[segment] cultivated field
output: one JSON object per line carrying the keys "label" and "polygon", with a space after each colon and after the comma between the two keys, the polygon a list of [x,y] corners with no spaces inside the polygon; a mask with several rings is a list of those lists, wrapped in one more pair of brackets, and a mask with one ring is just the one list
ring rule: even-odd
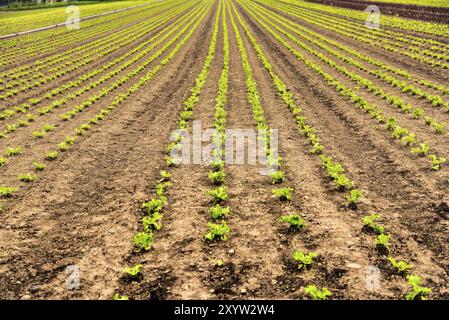
{"label": "cultivated field", "polygon": [[[383,15],[379,27],[366,27],[367,12],[297,0],[167,0],[82,22],[79,29],[56,28],[0,41],[0,299],[449,299],[449,239],[449,24]],[[18,28],[0,23],[0,35],[46,26],[37,13]],[[234,149],[229,133],[242,137],[243,157],[238,164],[239,148]],[[66,21],[55,13],[49,24]],[[145,1],[126,1],[132,7]],[[110,10],[126,7],[120,1]],[[438,5],[438,1],[428,1],[423,5]]]}

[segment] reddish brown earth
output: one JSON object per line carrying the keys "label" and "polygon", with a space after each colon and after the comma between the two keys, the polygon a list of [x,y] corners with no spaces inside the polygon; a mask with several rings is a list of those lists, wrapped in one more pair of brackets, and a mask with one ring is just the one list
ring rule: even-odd
{"label": "reddish brown earth", "polygon": [[427,6],[408,4],[394,3],[370,1],[369,2],[357,0],[306,0],[306,1],[341,7],[359,10],[364,10],[370,5],[374,5],[378,6],[382,14],[390,15],[394,15],[402,17],[442,23],[446,23],[449,19],[449,8],[444,8],[432,6]]}

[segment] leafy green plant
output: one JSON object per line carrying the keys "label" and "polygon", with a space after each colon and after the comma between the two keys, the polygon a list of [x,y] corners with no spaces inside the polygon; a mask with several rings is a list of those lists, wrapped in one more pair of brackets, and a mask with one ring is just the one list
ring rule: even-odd
{"label": "leafy green plant", "polygon": [[292,198],[292,193],[294,189],[290,187],[285,188],[273,189],[272,192],[274,195],[274,196],[278,198],[282,201],[290,201]]}
{"label": "leafy green plant", "polygon": [[403,274],[408,273],[411,269],[413,267],[411,264],[407,264],[405,261],[401,260],[397,261],[395,258],[389,257],[388,256],[388,260],[391,264],[397,271],[398,273]]}
{"label": "leafy green plant", "polygon": [[205,239],[208,241],[220,240],[225,241],[228,239],[227,236],[230,231],[230,229],[227,225],[225,221],[222,221],[221,224],[209,223],[208,222],[209,232],[205,235]]}
{"label": "leafy green plant", "polygon": [[427,155],[430,150],[430,147],[427,142],[422,142],[424,143],[420,143],[420,145],[411,149],[411,153],[416,154],[420,156],[424,156]]}
{"label": "leafy green plant", "polygon": [[7,147],[5,153],[6,155],[10,156],[14,156],[20,154],[22,152],[22,148],[20,147]]}
{"label": "leafy green plant", "polygon": [[428,156],[432,161],[432,169],[435,170],[439,170],[441,169],[441,165],[447,162],[447,159],[442,157],[437,157],[436,155],[432,154]]}
{"label": "leafy green plant", "polygon": [[42,163],[37,162],[33,162],[32,164],[38,172],[39,171],[43,171],[45,169],[46,165]]}
{"label": "leafy green plant", "polygon": [[0,166],[2,166],[6,165],[7,161],[8,160],[2,157],[0,157]]}
{"label": "leafy green plant", "polygon": [[211,196],[214,203],[219,203],[228,199],[228,190],[226,186],[222,186],[212,190],[211,190],[207,192],[209,196]]}
{"label": "leafy green plant", "polygon": [[272,184],[277,184],[281,183],[285,180],[285,176],[283,171],[279,170],[271,174],[272,182]]}
{"label": "leafy green plant", "polygon": [[117,293],[115,293],[113,297],[113,300],[129,300],[128,296],[124,295],[120,295]]}
{"label": "leafy green plant", "polygon": [[215,184],[219,184],[223,183],[226,175],[225,174],[223,170],[219,170],[219,171],[212,172],[214,171],[209,171],[208,176],[211,181]]}
{"label": "leafy green plant", "polygon": [[149,201],[142,204],[142,208],[146,213],[151,214],[162,211],[164,206],[166,202],[166,198],[164,197],[160,197],[158,198],[149,200]]}
{"label": "leafy green plant", "polygon": [[317,254],[312,252],[307,254],[306,254],[302,251],[297,251],[293,253],[293,259],[298,262],[299,262],[298,267],[298,269],[302,269],[304,267],[310,267],[313,262],[313,259],[317,257],[318,256]]}
{"label": "leafy green plant", "polygon": [[0,195],[4,197],[8,197],[12,196],[13,193],[17,191],[17,188],[11,187],[1,186],[0,189]]}
{"label": "leafy green plant", "polygon": [[162,228],[162,224],[159,221],[161,220],[162,216],[160,213],[156,212],[150,216],[143,217],[142,219],[142,223],[144,227],[144,231],[149,233],[153,230],[159,230]]}
{"label": "leafy green plant", "polygon": [[380,233],[382,234],[377,235],[376,240],[376,244],[379,248],[383,248],[389,251],[389,243],[391,236],[390,234]]}
{"label": "leafy green plant", "polygon": [[152,233],[144,232],[140,232],[135,235],[133,239],[134,241],[135,251],[137,252],[146,251],[150,250],[152,245],[154,241],[154,237]]}
{"label": "leafy green plant", "polygon": [[314,300],[328,300],[328,297],[331,296],[331,292],[326,288],[318,289],[315,285],[311,284],[304,288],[304,292],[308,295]]}
{"label": "leafy green plant", "polygon": [[156,192],[156,195],[160,197],[164,196],[168,188],[171,184],[170,182],[162,182],[158,184],[157,184],[155,188]]}
{"label": "leafy green plant", "polygon": [[32,134],[34,138],[35,137],[37,139],[43,138],[45,136],[45,132],[36,130],[36,132],[35,130]]}
{"label": "leafy green plant", "polygon": [[219,204],[216,204],[214,207],[210,208],[210,211],[212,219],[220,219],[224,218],[229,214],[230,210],[230,208],[228,207],[223,207]]}
{"label": "leafy green plant", "polygon": [[412,291],[407,294],[406,297],[407,300],[414,300],[418,299],[421,300],[425,300],[426,298],[432,291],[430,288],[424,287],[421,286],[421,278],[417,275],[408,275],[406,278],[408,283],[412,286]]}
{"label": "leafy green plant", "polygon": [[31,182],[36,181],[38,177],[35,175],[31,173],[25,173],[27,174],[22,174],[18,176],[18,178],[20,181],[27,182]]}
{"label": "leafy green plant", "polygon": [[223,266],[224,262],[222,259],[218,259],[216,262],[216,265],[219,267]]}
{"label": "leafy green plant", "polygon": [[131,267],[125,267],[123,271],[127,276],[128,277],[132,279],[136,278],[141,274],[142,266],[141,264],[138,264]]}
{"label": "leafy green plant", "polygon": [[347,198],[349,205],[354,206],[356,206],[360,199],[363,195],[363,194],[360,190],[354,189],[353,188]]}
{"label": "leafy green plant", "polygon": [[165,181],[169,181],[171,177],[171,174],[168,172],[164,170],[160,172],[161,178],[162,176],[161,182]]}
{"label": "leafy green plant", "polygon": [[373,213],[372,215],[366,216],[362,218],[362,221],[365,226],[366,227],[371,230],[378,234],[383,234],[384,232],[384,227],[378,224],[377,221],[378,220],[381,218],[380,214],[377,214]]}
{"label": "leafy green plant", "polygon": [[291,214],[287,215],[284,215],[280,217],[280,221],[283,222],[290,224],[291,228],[298,229],[302,229],[306,227],[306,225],[304,221],[300,216],[299,214]]}
{"label": "leafy green plant", "polygon": [[46,159],[51,161],[57,159],[58,157],[58,152],[56,151],[51,151],[47,153],[46,158]]}

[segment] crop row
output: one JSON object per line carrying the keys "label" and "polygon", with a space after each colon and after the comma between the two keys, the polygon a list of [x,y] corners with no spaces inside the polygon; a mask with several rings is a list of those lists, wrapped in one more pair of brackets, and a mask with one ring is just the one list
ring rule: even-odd
{"label": "crop row", "polygon": [[[76,71],[87,65],[111,54],[129,44],[134,42],[152,30],[158,28],[162,24],[170,20],[170,16],[163,19],[150,20],[144,23],[142,27],[135,30],[126,30],[120,33],[116,36],[112,36],[108,39],[98,40],[96,46],[83,48],[82,46],[69,51],[76,51],[76,58],[66,62],[62,63],[61,59],[65,57],[71,57],[74,52],[70,52],[64,53],[62,58],[57,55],[57,59],[50,63],[37,65],[28,65],[27,70],[14,74],[13,80],[6,84],[4,88],[12,90],[0,95],[0,99],[6,99],[19,93],[46,84],[71,72]],[[48,69],[45,75],[40,71],[55,64],[59,64],[58,66]],[[25,80],[16,80],[28,75],[30,77]],[[178,13],[184,10],[179,8]],[[14,88],[22,85],[22,87]]]}
{"label": "crop row", "polygon": [[[7,125],[0,137],[7,138],[8,134],[17,130],[18,128],[27,126],[31,122],[38,116],[42,116],[52,111],[56,108],[59,108],[86,92],[93,90],[102,84],[118,75],[124,70],[139,61],[159,45],[167,39],[180,28],[185,21],[194,16],[198,9],[188,15],[180,19],[177,24],[174,24],[161,31],[146,42],[135,48],[122,57],[117,59],[109,64],[98,70],[99,71],[105,70],[120,62],[131,55],[133,58],[128,60],[117,68],[97,80],[90,83],[74,93],[69,93],[64,99],[60,99],[45,107],[38,109],[36,114],[28,113],[23,119],[19,119],[16,123]],[[61,116],[61,120],[67,121],[74,117],[78,113],[97,102],[111,92],[117,89],[143,70],[153,61],[159,56],[157,55],[152,55],[140,65],[126,76],[119,81],[104,89],[99,93],[93,95],[80,104]],[[100,72],[94,71],[84,77],[83,81],[90,77],[98,74]],[[176,38],[165,44],[164,48],[166,48],[174,42]],[[83,82],[79,81],[75,83],[77,86]],[[67,89],[77,87],[75,86],[66,87]],[[37,138],[42,138],[44,135],[38,135]],[[38,102],[37,98],[33,102]],[[138,51],[143,48],[141,52]]]}
{"label": "crop row", "polygon": [[[409,148],[412,153],[422,156],[426,156],[430,159],[432,169],[439,170],[442,164],[447,160],[443,157],[439,157],[434,154],[428,154],[431,150],[427,143],[419,140],[413,132],[406,128],[399,126],[394,117],[386,117],[382,111],[376,106],[368,102],[363,98],[352,90],[343,84],[332,75],[326,72],[319,66],[307,59],[297,50],[290,45],[285,40],[251,12],[251,14],[257,22],[261,25],[292,53],[298,60],[302,62],[318,74],[325,78],[326,82],[333,87],[343,96],[349,99],[356,107],[361,109],[368,113],[371,117],[380,124],[388,124],[382,128],[386,130],[392,131],[391,136],[393,139],[402,141],[405,147]],[[297,38],[292,35],[288,32],[279,27],[280,21],[275,23],[269,20],[264,15],[261,18],[296,44],[315,55],[328,65],[352,78],[360,77],[351,73],[345,68],[340,66],[336,62],[317,52],[313,49],[305,45]],[[257,9],[253,7],[256,13]]]}
{"label": "crop row", "polygon": [[[137,91],[155,77],[157,73],[165,67],[180,50],[183,46],[190,38],[210,9],[210,3],[209,5],[203,6],[201,11],[197,15],[197,20],[194,18],[190,20],[188,25],[186,25],[180,33],[170,42],[172,44],[186,32],[190,28],[190,29],[184,36],[164,58],[160,63],[149,71],[134,84],[123,92],[116,95],[109,107],[100,110],[100,112],[86,122],[74,129],[75,133],[75,136],[68,136],[56,146],[61,152],[67,151],[68,149],[78,141],[77,137],[82,136],[93,127],[92,126],[100,123],[109,114],[128,98],[132,94]],[[52,161],[58,158],[59,154],[58,150],[50,150],[44,154],[44,160]],[[22,148],[18,147],[9,148],[5,151],[10,157],[18,155],[22,152]],[[13,187],[0,187],[0,190],[8,190],[7,195],[2,191],[0,195],[6,196],[10,196],[18,189]],[[166,45],[166,46],[158,50],[153,56],[154,57],[160,56],[171,45]],[[36,160],[32,163],[36,170],[42,171],[42,162]],[[117,84],[124,79],[122,78],[115,83]]]}
{"label": "crop row", "polygon": [[[303,20],[331,31],[362,42],[388,51],[397,53],[415,60],[428,64],[433,67],[437,66],[445,69],[449,69],[449,63],[443,62],[447,59],[446,55],[438,53],[428,49],[427,51],[406,48],[395,38],[395,40],[389,40],[374,36],[370,36],[370,32],[373,32],[362,24],[351,23],[344,19],[339,19],[333,16],[331,23],[328,15],[314,11],[310,11],[304,8],[296,9],[288,7],[288,12],[285,6],[275,6],[279,9]],[[426,53],[429,57],[426,57]]]}
{"label": "crop row", "polygon": [[[272,79],[279,95],[290,110],[298,125],[299,132],[306,136],[309,142],[313,143],[313,139],[311,140],[306,131],[314,132],[313,128],[306,124],[307,119],[302,114],[302,110],[297,105],[292,96],[291,92],[285,84],[276,74],[267,58],[251,32],[241,19],[236,11],[237,16],[249,39],[260,61]],[[406,274],[412,266],[403,271],[403,266],[408,264],[402,260],[397,261],[394,257],[389,256],[390,250],[389,246],[390,234],[386,234],[384,228],[379,228],[376,240],[377,246],[381,253],[385,253],[388,255],[387,259],[396,270],[400,274],[407,275],[407,280],[412,287],[412,291],[407,294],[406,299],[423,299],[430,293],[430,289],[420,286],[421,280],[419,276]],[[321,154],[320,157],[324,168],[330,176],[336,173],[341,173],[345,171],[342,164],[334,163],[332,157]],[[349,206],[356,206],[359,199],[363,194],[359,191],[355,189],[348,195],[348,200]],[[370,216],[364,217],[362,221],[365,227],[370,218],[379,216],[374,214]],[[299,253],[296,257],[311,261],[304,253]],[[239,2],[242,7],[251,15],[251,10],[245,5]],[[274,32],[268,28],[267,32]],[[314,133],[314,137],[318,138],[317,134]],[[305,131],[305,127],[311,128]],[[322,150],[324,153],[324,146]]]}
{"label": "crop row", "polygon": [[18,63],[26,59],[27,60],[37,55],[42,56],[64,47],[82,43],[94,37],[103,36],[119,30],[124,27],[128,28],[139,23],[143,20],[147,18],[149,14],[154,14],[172,6],[172,2],[162,5],[153,5],[134,11],[136,12],[128,11],[126,15],[123,13],[119,13],[115,20],[111,15],[109,18],[95,19],[85,23],[80,30],[73,32],[68,31],[62,27],[62,34],[60,29],[55,29],[47,31],[45,35],[41,33],[33,34],[16,38],[10,41],[6,40],[2,41],[2,56],[0,59],[0,67]]}

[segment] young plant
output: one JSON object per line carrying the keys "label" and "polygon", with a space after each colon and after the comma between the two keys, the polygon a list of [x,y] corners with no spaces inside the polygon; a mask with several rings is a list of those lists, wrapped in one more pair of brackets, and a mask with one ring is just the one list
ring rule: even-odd
{"label": "young plant", "polygon": [[224,182],[225,176],[226,176],[224,172],[225,171],[219,170],[219,171],[212,172],[214,171],[209,171],[208,176],[211,181],[215,184],[218,185]]}
{"label": "young plant", "polygon": [[215,203],[219,203],[227,200],[228,198],[228,190],[226,186],[222,186],[213,190],[207,191],[208,195],[212,197],[212,201]]}
{"label": "young plant", "polygon": [[8,197],[12,196],[13,193],[17,191],[17,188],[12,187],[8,187],[2,186],[0,188],[0,195],[4,197]]}
{"label": "young plant", "polygon": [[328,300],[328,297],[331,296],[331,292],[326,288],[318,289],[316,286],[311,284],[304,288],[304,292],[308,295],[314,300]]}
{"label": "young plant", "polygon": [[162,178],[161,177],[161,182],[169,181],[171,177],[171,174],[164,170],[160,172],[160,174]]}
{"label": "young plant", "polygon": [[18,176],[18,178],[20,181],[27,182],[32,182],[36,181],[38,177],[35,175],[31,173],[25,173],[27,174],[22,174]]}
{"label": "young plant", "polygon": [[292,193],[294,189],[290,187],[285,188],[273,189],[272,192],[274,195],[276,197],[282,201],[290,201],[292,198]]}
{"label": "young plant", "polygon": [[138,264],[132,267],[125,267],[124,270],[123,270],[127,277],[131,279],[134,279],[140,276],[142,268],[142,265],[140,264]]}
{"label": "young plant", "polygon": [[427,142],[422,142],[424,143],[420,143],[420,145],[411,149],[411,153],[416,154],[420,156],[425,156],[429,153],[430,149],[430,147]]}
{"label": "young plant", "polygon": [[33,162],[32,164],[38,172],[39,171],[43,171],[45,169],[46,165],[42,163],[37,162]]}
{"label": "young plant", "polygon": [[221,224],[209,223],[208,222],[209,231],[205,236],[206,240],[211,242],[215,240],[220,240],[225,241],[228,239],[227,236],[230,231],[230,229],[227,225],[225,221],[222,221]]}
{"label": "young plant", "polygon": [[149,201],[142,204],[142,209],[148,214],[153,214],[162,211],[166,201],[166,198],[164,197],[158,197],[160,198],[152,199]]}
{"label": "young plant", "polygon": [[432,154],[428,156],[432,161],[432,169],[435,170],[439,170],[441,169],[441,165],[447,162],[447,159],[442,157],[437,157],[436,155]]}
{"label": "young plant", "polygon": [[304,267],[308,268],[309,267],[312,265],[313,261],[313,259],[317,257],[318,256],[317,254],[312,252],[312,253],[305,254],[305,253],[301,251],[297,251],[293,253],[293,259],[298,262],[299,262],[298,267],[298,269],[302,269]]}
{"label": "young plant", "polygon": [[407,264],[406,262],[402,260],[398,261],[395,259],[391,257],[388,257],[388,260],[396,271],[401,274],[405,274],[409,272],[413,266],[411,264]]}
{"label": "young plant", "polygon": [[407,300],[426,300],[426,297],[433,291],[429,288],[421,286],[421,279],[419,276],[415,275],[408,275],[407,277],[407,281],[412,287],[412,291],[407,294],[406,297]]}
{"label": "young plant", "polygon": [[113,297],[113,300],[129,300],[128,296],[124,295],[120,295],[117,293],[115,293]]}
{"label": "young plant", "polygon": [[353,188],[347,198],[349,206],[355,207],[359,201],[363,194],[360,190],[354,189]]}
{"label": "young plant", "polygon": [[229,207],[223,207],[219,204],[216,204],[214,207],[210,208],[210,211],[212,219],[216,219],[215,220],[224,218],[228,215],[230,211]]}
{"label": "young plant", "polygon": [[281,183],[285,180],[285,176],[283,171],[279,170],[271,174],[272,182],[272,184],[277,184]]}
{"label": "young plant", "polygon": [[291,214],[289,215],[285,215],[280,217],[280,221],[283,222],[289,223],[291,228],[299,230],[305,228],[306,226],[303,219],[297,214]]}
{"label": "young plant", "polygon": [[0,166],[2,166],[6,165],[7,161],[8,160],[2,157],[0,157]]}
{"label": "young plant", "polygon": [[382,233],[378,235],[376,239],[376,244],[378,247],[378,248],[387,250],[388,252],[389,250],[389,243],[391,236],[392,235]]}
{"label": "young plant", "polygon": [[32,135],[37,139],[43,138],[45,136],[45,132],[36,130],[37,131],[34,131]]}
{"label": "young plant", "polygon": [[148,233],[149,233],[153,230],[159,230],[162,228],[162,224],[159,221],[161,220],[162,216],[160,213],[157,212],[153,214],[153,215],[145,217],[142,218],[142,223],[144,227],[144,231]]}
{"label": "young plant", "polygon": [[14,156],[20,154],[22,152],[22,148],[20,147],[8,147],[5,152],[6,154],[6,155],[10,156]]}
{"label": "young plant", "polygon": [[378,224],[377,222],[380,218],[381,217],[380,214],[377,214],[373,213],[372,215],[366,216],[362,218],[362,221],[365,227],[373,231],[378,234],[383,234],[384,232],[384,227]]}
{"label": "young plant", "polygon": [[133,240],[134,240],[135,251],[138,253],[142,251],[146,251],[150,250],[152,245],[154,241],[154,238],[152,233],[144,232],[140,232],[135,235]]}
{"label": "young plant", "polygon": [[170,182],[162,182],[155,186],[156,191],[156,195],[160,197],[164,196],[168,188],[171,184]]}
{"label": "young plant", "polygon": [[47,153],[46,158],[47,160],[52,161],[58,158],[58,152],[56,151],[51,151]]}

